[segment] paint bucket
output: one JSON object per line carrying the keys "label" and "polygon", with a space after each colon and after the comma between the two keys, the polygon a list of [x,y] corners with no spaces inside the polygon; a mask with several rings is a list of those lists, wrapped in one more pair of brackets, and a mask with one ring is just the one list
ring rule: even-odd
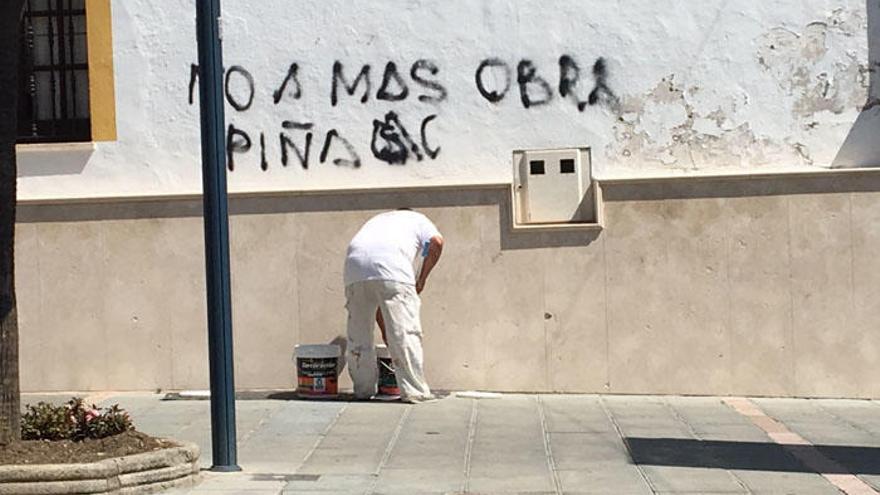
{"label": "paint bucket", "polygon": [[377,363],[379,371],[378,386],[378,392],[380,395],[397,396],[401,394],[396,379],[394,367],[390,353],[386,345],[376,345]]}
{"label": "paint bucket", "polygon": [[337,366],[341,353],[340,346],[332,344],[321,344],[317,345],[296,345],[294,353],[294,361],[296,365],[297,377],[297,393],[302,396],[316,398],[331,398],[336,396],[338,383]]}

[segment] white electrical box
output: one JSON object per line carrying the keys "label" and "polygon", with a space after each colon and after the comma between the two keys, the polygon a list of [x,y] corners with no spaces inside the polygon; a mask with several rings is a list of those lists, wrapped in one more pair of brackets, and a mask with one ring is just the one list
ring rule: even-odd
{"label": "white electrical box", "polygon": [[544,224],[597,223],[597,210],[595,189],[592,184],[590,152],[589,148],[571,148],[567,149],[521,150],[513,152],[514,164],[514,188],[515,224]]}

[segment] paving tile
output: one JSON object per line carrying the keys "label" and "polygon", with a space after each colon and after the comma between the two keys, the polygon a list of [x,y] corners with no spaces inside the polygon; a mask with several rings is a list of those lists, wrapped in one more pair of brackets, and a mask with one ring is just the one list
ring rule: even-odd
{"label": "paving tile", "polygon": [[520,493],[545,492],[554,493],[554,485],[549,470],[542,472],[538,469],[530,469],[524,465],[515,466],[498,465],[490,471],[481,471],[477,473],[472,472],[468,482],[469,492],[478,494],[507,492]]}
{"label": "paving tile", "polygon": [[880,475],[862,475],[858,477],[866,483],[876,490],[880,492]]}
{"label": "paving tile", "polygon": [[762,471],[748,471],[738,470],[733,473],[740,480],[755,494],[825,495],[840,494],[839,490],[818,474],[810,472],[784,472]]}
{"label": "paving tile", "polygon": [[353,403],[344,410],[333,426],[301,468],[300,473],[319,474],[372,474],[377,470],[399,422],[407,409],[396,404],[383,404]]}
{"label": "paving tile", "polygon": [[281,406],[278,402],[266,401],[237,401],[236,406],[236,429],[240,442],[240,446],[246,445],[248,441],[257,431],[262,429],[264,424],[268,421],[280,410]]}
{"label": "paving tile", "polygon": [[745,489],[737,483],[736,479],[727,471],[720,469],[712,469],[672,466],[642,466],[643,471],[657,493],[746,493]]}
{"label": "paving tile", "polygon": [[557,433],[565,432],[596,433],[614,432],[614,428],[601,406],[598,396],[565,396],[541,395],[546,418],[547,431]]}
{"label": "paving tile", "polygon": [[344,407],[344,403],[327,403],[316,406],[308,402],[292,401],[282,403],[274,413],[265,418],[240,448],[240,463],[273,463],[277,472],[288,472],[299,467],[307,455],[322,437],[320,437],[336,417],[339,411]]}
{"label": "paving tile", "polygon": [[615,434],[593,434],[589,433],[567,434],[557,434],[550,434],[550,443],[556,467],[561,470],[578,469],[586,469],[593,465],[613,463],[620,464],[626,464],[630,463],[630,457],[622,440]]}
{"label": "paving tile", "polygon": [[880,407],[872,401],[840,400],[816,400],[810,402],[827,416],[833,417],[835,424],[844,423],[849,427],[850,431],[854,430],[858,435],[862,445],[880,446]]}
{"label": "paving tile", "polygon": [[290,481],[283,487],[283,493],[338,493],[342,494],[347,493],[356,493],[363,494],[366,489],[376,481],[376,477],[372,475],[330,474],[325,474],[314,480],[298,480]]}
{"label": "paving tile", "polygon": [[374,488],[373,493],[390,494],[439,493],[459,492],[464,483],[464,469],[433,468],[427,467],[422,469],[385,469],[380,473],[377,484]]}
{"label": "paving tile", "polygon": [[622,495],[631,495],[652,494],[651,489],[633,465],[608,463],[593,465],[587,468],[575,470],[560,470],[558,474],[563,492],[567,494],[607,494],[612,493]]}
{"label": "paving tile", "polygon": [[611,415],[626,436],[653,438],[690,438],[691,434],[686,426],[673,415],[669,408],[660,397],[608,397],[603,399]]}
{"label": "paving tile", "polygon": [[446,443],[447,448],[440,449],[433,445],[425,445],[423,451],[418,444],[409,444],[407,448],[395,449],[389,458],[386,468],[391,469],[425,469],[430,468],[439,469],[464,470],[464,463],[465,441]]}
{"label": "paving tile", "polygon": [[681,397],[673,397],[666,400],[669,406],[681,420],[685,422],[695,435],[703,440],[756,442],[764,442],[769,439],[762,430],[752,423],[750,419],[740,414],[722,402],[721,398]]}
{"label": "paving tile", "polygon": [[194,491],[201,492],[226,491],[237,491],[249,493],[253,491],[271,493],[279,493],[285,485],[285,481],[254,479],[253,474],[241,472],[243,473],[223,473],[217,474],[209,473],[205,475],[205,479],[198,485]]}
{"label": "paving tile", "polygon": [[620,428],[623,434],[628,437],[649,438],[691,438],[692,436],[686,425],[676,419],[663,403],[634,401],[629,399],[625,400],[615,400],[607,400],[609,412]]}
{"label": "paving tile", "polygon": [[544,447],[544,441],[537,399],[527,396],[515,396],[499,401],[480,402],[470,466],[468,485],[472,492],[521,491],[552,491],[554,486]]}
{"label": "paving tile", "polygon": [[264,438],[254,440],[239,449],[239,463],[243,468],[251,470],[251,466],[266,466],[268,472],[277,473],[294,473],[300,468],[310,452],[320,440],[319,436],[307,436],[293,435],[288,438],[276,440],[271,440]]}

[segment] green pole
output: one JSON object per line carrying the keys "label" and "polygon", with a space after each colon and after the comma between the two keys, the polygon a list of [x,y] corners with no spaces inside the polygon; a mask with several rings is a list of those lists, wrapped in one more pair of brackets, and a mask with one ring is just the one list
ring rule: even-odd
{"label": "green pole", "polygon": [[219,0],[196,0],[196,21],[198,45],[203,195],[208,323],[208,339],[211,398],[212,470],[221,472],[240,471],[237,461],[236,430],[234,392],[232,328],[225,151],[222,48],[220,28],[221,12]]}

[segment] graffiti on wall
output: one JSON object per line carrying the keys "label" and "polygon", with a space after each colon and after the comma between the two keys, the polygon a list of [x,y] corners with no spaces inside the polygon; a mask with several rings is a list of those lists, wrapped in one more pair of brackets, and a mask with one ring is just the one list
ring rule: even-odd
{"label": "graffiti on wall", "polygon": [[[413,161],[434,160],[440,155],[442,148],[431,131],[432,125],[441,115],[437,112],[405,118],[393,109],[373,119],[371,128],[358,135],[345,136],[336,128],[320,129],[315,122],[282,120],[277,137],[229,124],[226,135],[226,157],[229,170],[234,171],[237,157],[258,148],[261,170],[268,171],[267,146],[276,147],[282,168],[297,164],[307,171],[311,164],[330,162],[339,167],[359,168],[362,164],[361,151],[367,146],[372,157],[390,165],[405,165]],[[517,95],[523,110],[550,104],[557,97],[574,105],[580,113],[590,107],[603,106],[617,112],[620,101],[608,84],[608,68],[605,58],[595,59],[588,77],[572,55],[564,54],[558,60],[557,77],[552,84],[533,61],[523,58],[514,64],[497,57],[484,58],[473,71],[474,88],[481,98],[494,105]],[[432,105],[436,110],[448,102],[449,92],[443,82],[440,67],[433,60],[419,59],[404,69],[389,61],[379,70],[371,64],[363,64],[356,70],[351,70],[338,60],[333,63],[327,87],[329,106],[366,104],[370,99],[394,103],[412,100]],[[224,98],[237,114],[252,111],[256,97],[256,77],[243,66],[233,65],[224,70]],[[298,100],[306,96],[300,77],[302,67],[296,62],[289,64],[281,81],[272,81],[272,106],[287,100]],[[188,88],[189,104],[193,105],[197,92],[198,66],[191,63]]]}

